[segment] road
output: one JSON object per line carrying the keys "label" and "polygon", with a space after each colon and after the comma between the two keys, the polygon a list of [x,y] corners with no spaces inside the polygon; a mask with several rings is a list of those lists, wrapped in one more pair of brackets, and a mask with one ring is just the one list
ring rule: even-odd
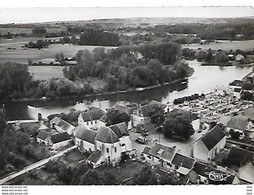
{"label": "road", "polygon": [[41,166],[49,162],[49,161],[61,156],[65,154],[65,153],[74,149],[78,147],[77,146],[73,146],[65,150],[60,152],[55,155],[45,159],[43,159],[37,162],[23,168],[23,170],[19,171],[8,176],[0,180],[0,185],[1,185],[21,175]]}

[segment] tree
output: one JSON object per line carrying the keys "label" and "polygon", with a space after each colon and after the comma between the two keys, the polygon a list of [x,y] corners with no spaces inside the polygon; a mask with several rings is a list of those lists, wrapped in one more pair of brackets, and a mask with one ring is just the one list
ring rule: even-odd
{"label": "tree", "polygon": [[171,118],[167,119],[163,126],[164,132],[164,136],[168,138],[177,137],[183,138],[186,140],[188,140],[189,139],[191,135],[193,135],[195,131],[194,130],[192,125],[189,121],[184,118],[180,117],[175,117],[177,118]]}
{"label": "tree", "polygon": [[152,170],[152,167],[148,165],[144,165],[146,166],[143,166],[141,170],[133,177],[134,179],[133,178],[133,183],[137,185],[157,185],[159,184],[158,175],[154,172],[156,171]]}
{"label": "tree", "polygon": [[113,125],[118,123],[125,122],[127,126],[130,119],[130,115],[129,115],[125,112],[120,110],[114,109],[110,109],[106,114],[106,123],[109,127],[109,125]]}
{"label": "tree", "polygon": [[44,35],[48,32],[47,31],[44,27],[36,27],[32,30],[33,34],[38,35]]}
{"label": "tree", "polygon": [[98,185],[102,184],[102,180],[101,178],[95,170],[91,170],[91,169],[89,170],[82,176],[79,184],[84,185]]}
{"label": "tree", "polygon": [[163,108],[159,107],[153,107],[153,108],[148,114],[151,120],[151,123],[157,125],[155,126],[160,126],[165,121],[164,110]]}

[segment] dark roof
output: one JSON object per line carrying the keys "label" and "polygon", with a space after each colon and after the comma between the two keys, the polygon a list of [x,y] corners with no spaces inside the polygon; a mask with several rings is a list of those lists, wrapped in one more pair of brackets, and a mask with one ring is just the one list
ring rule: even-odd
{"label": "dark roof", "polygon": [[225,137],[225,134],[221,128],[217,125],[201,137],[201,141],[202,141],[209,151],[221,140]]}
{"label": "dark roof", "polygon": [[58,117],[56,117],[50,121],[52,122],[50,123],[56,123],[54,124],[58,126],[62,128],[61,129],[66,131],[67,130],[72,126],[73,126],[73,128],[75,127],[66,121]]}
{"label": "dark roof", "polygon": [[151,148],[147,146],[146,146],[143,151],[142,153],[147,154],[149,154],[149,152]]}
{"label": "dark roof", "polygon": [[60,127],[64,130],[68,130],[72,125],[74,129],[74,126],[67,122],[61,119],[61,121],[57,124],[56,125]]}
{"label": "dark roof", "polygon": [[61,133],[57,134],[51,136],[51,140],[53,143],[57,143],[65,141],[70,139],[70,135],[66,132]]}
{"label": "dark roof", "polygon": [[155,143],[155,144],[150,150],[148,153],[151,155],[152,155],[165,160],[171,161],[173,156],[174,156],[175,152],[175,148],[174,148],[167,146],[157,143]]}
{"label": "dark roof", "polygon": [[85,122],[88,121],[93,120],[97,120],[101,118],[105,113],[104,111],[99,108],[94,107],[88,111],[81,113],[81,115],[83,119]]}
{"label": "dark roof", "polygon": [[140,111],[144,114],[142,115],[146,117],[150,116],[148,115],[150,111],[151,112],[154,108],[159,107],[164,109],[165,107],[166,109],[166,105],[161,103],[162,102],[160,102],[153,100],[151,101],[147,104],[143,106],[140,107],[139,110]]}
{"label": "dark roof", "polygon": [[176,153],[172,161],[172,164],[176,165],[180,167],[184,167],[190,169],[192,168],[195,162],[195,159],[192,158],[178,153]]}
{"label": "dark roof", "polygon": [[193,169],[197,174],[202,176],[208,178],[209,185],[210,184],[232,184],[235,177],[235,176],[227,172],[225,172],[218,170],[214,167],[210,166],[210,165],[199,162],[196,162]]}
{"label": "dark roof", "polygon": [[102,154],[102,152],[98,150],[97,150],[95,151],[94,151],[88,156],[87,161],[89,161],[93,163],[95,163],[101,158]]}
{"label": "dark roof", "polygon": [[254,152],[252,152],[248,150],[232,146],[230,150],[227,157],[228,159],[236,162],[243,162],[250,161],[252,160],[254,156]]}
{"label": "dark roof", "polygon": [[37,136],[37,138],[44,140],[49,136],[51,135],[47,132],[43,130],[40,130]]}
{"label": "dark roof", "polygon": [[119,140],[116,134],[108,127],[100,127],[96,136],[95,139],[104,143],[115,143],[119,141]]}
{"label": "dark roof", "polygon": [[234,81],[229,84],[229,85],[234,86],[242,86],[243,82],[242,80],[234,80]]}
{"label": "dark roof", "polygon": [[228,122],[227,127],[235,129],[245,130],[247,126],[248,122],[248,117],[244,116],[240,114],[240,115],[235,116],[231,118]]}
{"label": "dark roof", "polygon": [[95,131],[86,129],[85,127],[81,126],[75,128],[78,128],[78,130],[75,136],[75,137],[83,140],[93,144],[95,143],[95,138],[97,133]]}
{"label": "dark roof", "polygon": [[127,130],[127,126],[125,122],[121,122],[123,123],[119,123],[114,125],[109,126],[110,129],[116,134],[118,138],[120,138],[124,136],[129,136],[129,134]]}
{"label": "dark roof", "polygon": [[242,89],[240,88],[234,88],[234,92],[236,92],[240,93]]}

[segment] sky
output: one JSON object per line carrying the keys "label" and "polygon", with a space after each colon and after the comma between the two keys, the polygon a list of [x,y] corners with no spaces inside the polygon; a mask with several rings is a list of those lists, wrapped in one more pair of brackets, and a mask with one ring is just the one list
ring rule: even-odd
{"label": "sky", "polygon": [[254,6],[254,0],[1,0],[0,7],[4,8],[9,7],[99,7],[125,7],[142,6],[140,7],[149,6],[204,6],[202,5],[209,6]]}
{"label": "sky", "polygon": [[[240,0],[242,1],[228,0],[221,1],[215,0],[211,1],[205,0],[176,0],[172,1],[160,0],[123,0],[119,1],[113,0],[63,0],[59,1],[53,0],[34,1],[28,0],[1,0],[0,7],[0,24],[11,23],[31,23],[40,22],[63,21],[71,21],[97,19],[119,18],[142,17],[204,17],[208,18],[215,17],[243,17],[254,16],[254,8],[250,6],[254,6],[254,0]],[[209,7],[210,6],[220,6],[229,6],[231,7]],[[194,6],[206,6],[201,8],[193,7]],[[173,8],[167,6],[178,6]],[[240,7],[232,7],[233,6],[242,6]],[[248,6],[250,7],[241,7],[243,6]],[[190,7],[183,7],[188,6]]]}

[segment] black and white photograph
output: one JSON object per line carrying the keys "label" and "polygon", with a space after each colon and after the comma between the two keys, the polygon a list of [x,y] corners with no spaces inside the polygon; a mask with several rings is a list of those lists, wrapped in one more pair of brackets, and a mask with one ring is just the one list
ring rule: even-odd
{"label": "black and white photograph", "polygon": [[184,4],[155,2],[150,1],[141,3],[129,1],[125,4],[115,1],[101,3],[89,1],[75,5],[75,1],[59,1],[53,5],[48,1],[42,1],[35,4],[27,1],[9,4],[6,0],[0,7],[0,178],[1,194],[11,195],[14,186],[21,190],[20,195],[29,195],[26,186],[52,186],[63,186],[83,187],[110,186],[113,191],[116,186],[153,186],[153,190],[156,194],[156,186],[190,186],[244,186],[243,194],[251,195],[254,182],[254,8],[249,1],[243,1],[244,6],[228,1],[223,5],[206,6],[184,1]]}

